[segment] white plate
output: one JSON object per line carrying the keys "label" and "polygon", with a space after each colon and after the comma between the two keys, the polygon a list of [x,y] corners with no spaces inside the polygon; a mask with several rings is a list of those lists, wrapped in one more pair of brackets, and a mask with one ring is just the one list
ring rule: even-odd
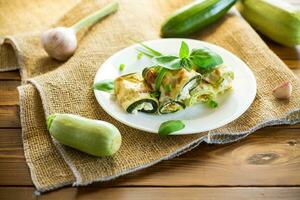
{"label": "white plate", "polygon": [[[223,58],[225,65],[229,66],[233,69],[235,76],[233,86],[233,90],[221,96],[218,100],[219,106],[215,109],[210,109],[203,105],[195,105],[176,113],[161,115],[141,113],[135,114],[130,114],[124,111],[120,105],[116,101],[111,98],[111,95],[105,92],[95,90],[94,92],[97,100],[103,109],[110,115],[117,120],[131,127],[153,133],[157,133],[161,123],[168,120],[177,119],[182,120],[186,127],[178,132],[172,133],[177,135],[197,133],[214,129],[225,125],[236,119],[246,111],[254,100],[256,93],[256,81],[252,72],[244,62],[228,51],[218,46],[209,43],[196,40],[186,39],[160,39],[151,41],[143,42],[147,45],[165,54],[176,54],[177,56],[182,41],[185,41],[191,49],[205,46],[217,53]],[[116,53],[103,63],[96,74],[94,82],[110,79],[114,80],[118,76],[132,72],[142,72],[143,68],[150,66],[151,60],[144,55],[141,60],[137,60],[137,53],[136,49],[137,45],[133,45]],[[119,70],[119,64],[125,64],[125,68],[122,74]]]}

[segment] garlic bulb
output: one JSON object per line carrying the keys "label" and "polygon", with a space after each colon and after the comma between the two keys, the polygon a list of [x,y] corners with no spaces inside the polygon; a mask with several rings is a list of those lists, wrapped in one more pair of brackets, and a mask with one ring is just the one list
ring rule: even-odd
{"label": "garlic bulb", "polygon": [[77,41],[76,34],[72,28],[58,27],[56,28],[50,29],[42,34],[41,36],[41,40],[43,47],[45,50],[51,57],[56,59],[62,61],[66,60],[73,55],[77,47]]}
{"label": "garlic bulb", "polygon": [[77,48],[77,42],[76,33],[85,27],[95,24],[99,20],[113,12],[115,12],[118,8],[118,3],[114,1],[98,11],[86,17],[70,27],[59,27],[47,30],[41,34],[41,42],[43,47],[49,56],[60,61],[65,61],[74,54]]}
{"label": "garlic bulb", "polygon": [[292,86],[290,82],[286,82],[278,86],[273,89],[273,94],[276,98],[281,99],[289,99],[291,96],[292,90]]}

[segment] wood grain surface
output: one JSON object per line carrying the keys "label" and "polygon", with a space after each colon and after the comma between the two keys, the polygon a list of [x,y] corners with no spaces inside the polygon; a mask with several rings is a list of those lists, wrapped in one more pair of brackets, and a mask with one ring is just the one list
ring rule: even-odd
{"label": "wood grain surface", "polygon": [[231,200],[235,199],[244,200],[263,200],[267,199],[278,200],[299,200],[300,188],[294,187],[287,188],[283,187],[269,187],[265,188],[257,187],[249,187],[241,188],[243,187],[229,188],[227,187],[211,188],[173,187],[162,188],[148,187],[127,187],[123,188],[109,187],[100,189],[95,187],[75,188],[68,188],[54,192],[51,192],[46,195],[38,196],[33,195],[34,189],[30,187],[2,187],[0,190],[0,196],[7,200],[16,200],[20,199],[37,200],[58,200],[75,199],[82,200],[86,199],[91,200],[97,200],[101,199],[106,200],[110,199],[127,200],[165,200],[169,199],[174,200]]}
{"label": "wood grain surface", "polygon": [[[146,200],[151,199],[195,199],[200,200],[205,199],[236,199],[251,200],[255,199],[294,200],[300,199],[300,124],[289,126],[277,126],[264,128],[235,143],[223,145],[209,145],[204,143],[192,151],[174,159],[162,162],[154,166],[133,174],[122,177],[114,181],[103,184],[96,184],[86,187],[73,188],[69,187],[38,196],[34,196],[34,189],[26,163],[23,152],[19,113],[19,106],[17,86],[21,85],[19,71],[0,72],[0,200],[33,199],[92,199],[142,199]],[[262,36],[268,45],[287,65],[300,79],[300,47],[284,47],[269,40]],[[288,0],[291,2],[300,6],[300,0]]]}

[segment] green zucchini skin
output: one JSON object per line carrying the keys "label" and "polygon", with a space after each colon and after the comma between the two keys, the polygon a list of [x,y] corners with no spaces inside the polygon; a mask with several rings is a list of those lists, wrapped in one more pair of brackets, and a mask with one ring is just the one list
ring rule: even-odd
{"label": "green zucchini skin", "polygon": [[286,46],[294,46],[300,44],[300,9],[297,9],[283,0],[242,0],[237,4],[240,12],[243,17],[257,30],[274,41]]}
{"label": "green zucchini skin", "polygon": [[153,108],[152,110],[143,110],[145,109],[139,110],[140,112],[149,113],[153,113],[157,112],[158,108],[158,102],[152,99],[142,99],[133,103],[127,108],[127,112],[130,113],[132,113],[135,108],[141,104],[145,102],[151,103],[151,104]]}
{"label": "green zucchini skin", "polygon": [[58,142],[94,156],[110,156],[117,152],[120,148],[122,139],[119,130],[113,125],[107,122],[98,120],[94,120],[75,115],[69,114],[52,114],[47,119],[47,127],[50,133]]}
{"label": "green zucchini skin", "polygon": [[236,0],[197,0],[190,4],[189,4],[178,10],[166,20],[163,24],[161,28],[161,33],[162,37],[185,37],[213,23],[223,16],[236,2]]}

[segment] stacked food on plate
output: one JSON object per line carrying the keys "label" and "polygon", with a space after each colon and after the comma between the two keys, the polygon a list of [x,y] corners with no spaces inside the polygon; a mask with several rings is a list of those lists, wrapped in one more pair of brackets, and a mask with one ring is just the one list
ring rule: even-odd
{"label": "stacked food on plate", "polygon": [[[207,48],[199,49],[193,49],[190,55],[186,42],[182,42],[178,58],[177,56],[164,55],[144,45],[144,50],[138,50],[148,56],[152,56],[153,65],[144,69],[142,73],[132,73],[120,76],[114,82],[114,93],[119,104],[129,113],[135,113],[139,112],[164,114],[173,113],[195,104],[204,103],[213,108],[217,107],[216,97],[219,95],[232,88],[232,83],[234,78],[234,74],[230,67],[225,65],[221,57]],[[150,50],[150,52],[145,52]]]}

